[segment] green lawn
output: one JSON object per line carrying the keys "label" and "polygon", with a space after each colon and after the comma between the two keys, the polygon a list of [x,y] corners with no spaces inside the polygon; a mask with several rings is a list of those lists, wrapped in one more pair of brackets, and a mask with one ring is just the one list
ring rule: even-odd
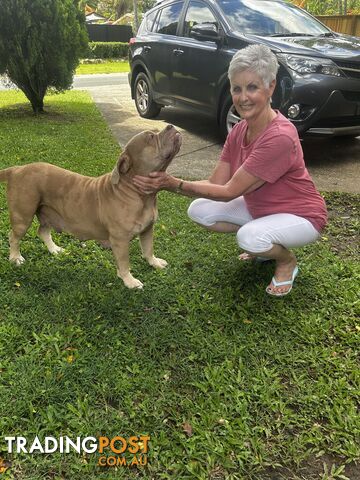
{"label": "green lawn", "polygon": [[[170,263],[165,271],[154,271],[141,258],[137,239],[131,245],[132,270],[144,283],[144,291],[128,291],[117,277],[112,254],[91,241],[84,245],[66,234],[54,236],[67,253],[53,258],[36,235],[35,225],[21,244],[26,263],[18,269],[8,262],[8,220],[4,184],[0,189],[0,456],[8,467],[1,478],[22,480],[55,479],[83,480],[90,479],[259,480],[282,479],[358,479],[360,451],[359,380],[359,270],[358,253],[360,196],[335,194],[326,196],[333,218],[320,243],[298,250],[300,273],[292,294],[280,300],[264,294],[274,266],[239,263],[235,237],[211,234],[194,225],[185,215],[190,199],[167,193],[159,194],[159,219],[156,229],[155,252]],[[46,161],[89,175],[98,175],[111,170],[120,150],[88,94],[73,91],[45,98],[48,113],[35,118],[21,94],[0,92],[0,166]],[[99,454],[7,454],[4,436],[25,436],[30,443],[35,437],[138,436],[142,434],[151,436],[147,466],[110,468],[98,467]]]}
{"label": "green lawn", "polygon": [[114,60],[105,61],[100,63],[80,64],[76,70],[75,75],[88,74],[97,74],[116,73],[120,73],[129,72],[130,70],[129,64],[127,60],[120,60],[116,61]]}

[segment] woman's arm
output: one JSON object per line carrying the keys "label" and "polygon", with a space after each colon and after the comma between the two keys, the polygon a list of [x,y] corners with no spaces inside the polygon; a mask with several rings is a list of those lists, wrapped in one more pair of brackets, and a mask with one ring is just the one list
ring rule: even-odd
{"label": "woman's arm", "polygon": [[230,163],[219,160],[209,178],[208,179],[209,182],[213,184],[222,185],[226,184],[230,179],[231,178],[231,174]]}
{"label": "woman's arm", "polygon": [[[216,165],[208,180],[201,180],[197,181],[198,184],[202,183],[205,184],[212,183],[210,184],[225,185],[230,178],[230,164],[226,162],[219,161]],[[168,178],[169,186],[167,190],[179,193],[186,196],[195,196],[191,192],[187,193],[182,190],[182,186],[184,181],[175,177],[171,177],[177,182],[171,182],[171,179]],[[161,189],[165,187],[160,187]]]}
{"label": "woman's arm", "polygon": [[166,190],[183,194],[182,195],[206,198],[223,201],[228,201],[258,188],[266,182],[248,173],[241,167],[240,167],[233,177],[224,184],[216,184],[209,181],[214,178],[219,181],[224,173],[218,170],[217,178],[212,176],[207,181],[184,181],[170,175],[165,172],[153,172],[147,177],[135,176],[133,182],[139,189],[143,193],[147,194],[154,193],[160,190]]}
{"label": "woman's arm", "polygon": [[[193,196],[193,194],[182,191],[179,186],[183,184],[182,180],[171,175],[165,172],[153,172],[155,173],[150,173],[148,177],[135,176],[133,182],[141,192],[146,194],[155,193],[160,190],[165,189],[171,191],[180,193],[187,196]],[[219,160],[210,176],[208,180],[198,180],[198,184],[202,183],[206,184],[209,183],[223,185],[230,179],[230,164]]]}
{"label": "woman's arm", "polygon": [[223,185],[213,184],[209,181],[205,182],[194,182],[182,181],[182,185],[177,185],[177,191],[180,191],[187,195],[212,199],[214,200],[227,201],[231,200],[244,194],[255,190],[265,183],[263,180],[250,174],[240,167],[231,179]]}

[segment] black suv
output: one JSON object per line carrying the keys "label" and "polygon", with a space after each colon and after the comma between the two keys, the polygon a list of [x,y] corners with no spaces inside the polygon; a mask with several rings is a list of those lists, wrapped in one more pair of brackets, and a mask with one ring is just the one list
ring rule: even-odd
{"label": "black suv", "polygon": [[164,0],[146,13],[136,37],[130,40],[129,56],[131,69],[129,76],[132,96],[140,116],[148,118],[155,117],[163,106],[170,105],[185,106],[209,112],[217,117],[221,133],[224,138],[239,118],[232,104],[227,73],[229,62],[236,51],[256,42],[268,45],[277,56],[280,66],[272,104],[294,123],[301,135],[306,131],[323,134],[360,135],[360,38],[334,33],[305,11],[281,0]]}

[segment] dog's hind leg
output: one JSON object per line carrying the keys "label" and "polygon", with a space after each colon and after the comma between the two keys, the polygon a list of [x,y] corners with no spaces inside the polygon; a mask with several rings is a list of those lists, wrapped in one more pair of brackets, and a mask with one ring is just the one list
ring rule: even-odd
{"label": "dog's hind leg", "polygon": [[7,194],[10,217],[11,230],[9,234],[9,239],[10,251],[9,260],[17,265],[21,265],[25,260],[20,251],[20,242],[31,225],[34,216],[36,211],[38,201],[38,197],[36,193],[29,192],[25,197],[23,193],[25,189],[18,188],[15,182],[14,186],[9,182]]}
{"label": "dog's hind leg", "polygon": [[55,255],[60,253],[64,251],[64,249],[55,244],[52,238],[51,231],[52,226],[57,225],[61,229],[61,218],[52,210],[49,207],[41,206],[36,213],[38,218],[40,225],[38,229],[38,235],[45,244],[47,248],[50,253]]}
{"label": "dog's hind leg", "polygon": [[54,243],[51,233],[51,227],[48,225],[44,224],[40,224],[39,228],[38,229],[38,235],[43,241],[48,249],[48,251],[52,254],[56,255],[64,251],[64,249]]}
{"label": "dog's hind leg", "polygon": [[31,224],[32,218],[29,223],[16,222],[12,222],[12,228],[9,234],[9,239],[10,251],[9,260],[14,263],[18,266],[25,262],[24,258],[20,252],[20,242],[23,237],[26,233],[28,229]]}

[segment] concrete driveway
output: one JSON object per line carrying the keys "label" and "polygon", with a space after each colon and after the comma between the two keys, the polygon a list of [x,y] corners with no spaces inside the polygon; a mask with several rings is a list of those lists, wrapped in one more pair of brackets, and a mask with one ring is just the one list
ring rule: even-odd
{"label": "concrete driveway", "polygon": [[[204,179],[209,175],[218,160],[222,145],[215,120],[210,117],[196,113],[170,107],[164,108],[156,119],[142,119],[138,114],[131,96],[126,74],[103,75],[106,86],[91,76],[76,77],[74,87],[88,90],[100,110],[118,142],[122,147],[135,134],[144,129],[162,129],[165,124],[171,123],[183,134],[183,144],[180,152],[168,170],[176,176],[192,179]],[[338,191],[354,193],[360,193],[360,136],[356,139],[336,138],[323,138],[307,137],[302,142],[306,164],[318,188],[324,191]]]}

